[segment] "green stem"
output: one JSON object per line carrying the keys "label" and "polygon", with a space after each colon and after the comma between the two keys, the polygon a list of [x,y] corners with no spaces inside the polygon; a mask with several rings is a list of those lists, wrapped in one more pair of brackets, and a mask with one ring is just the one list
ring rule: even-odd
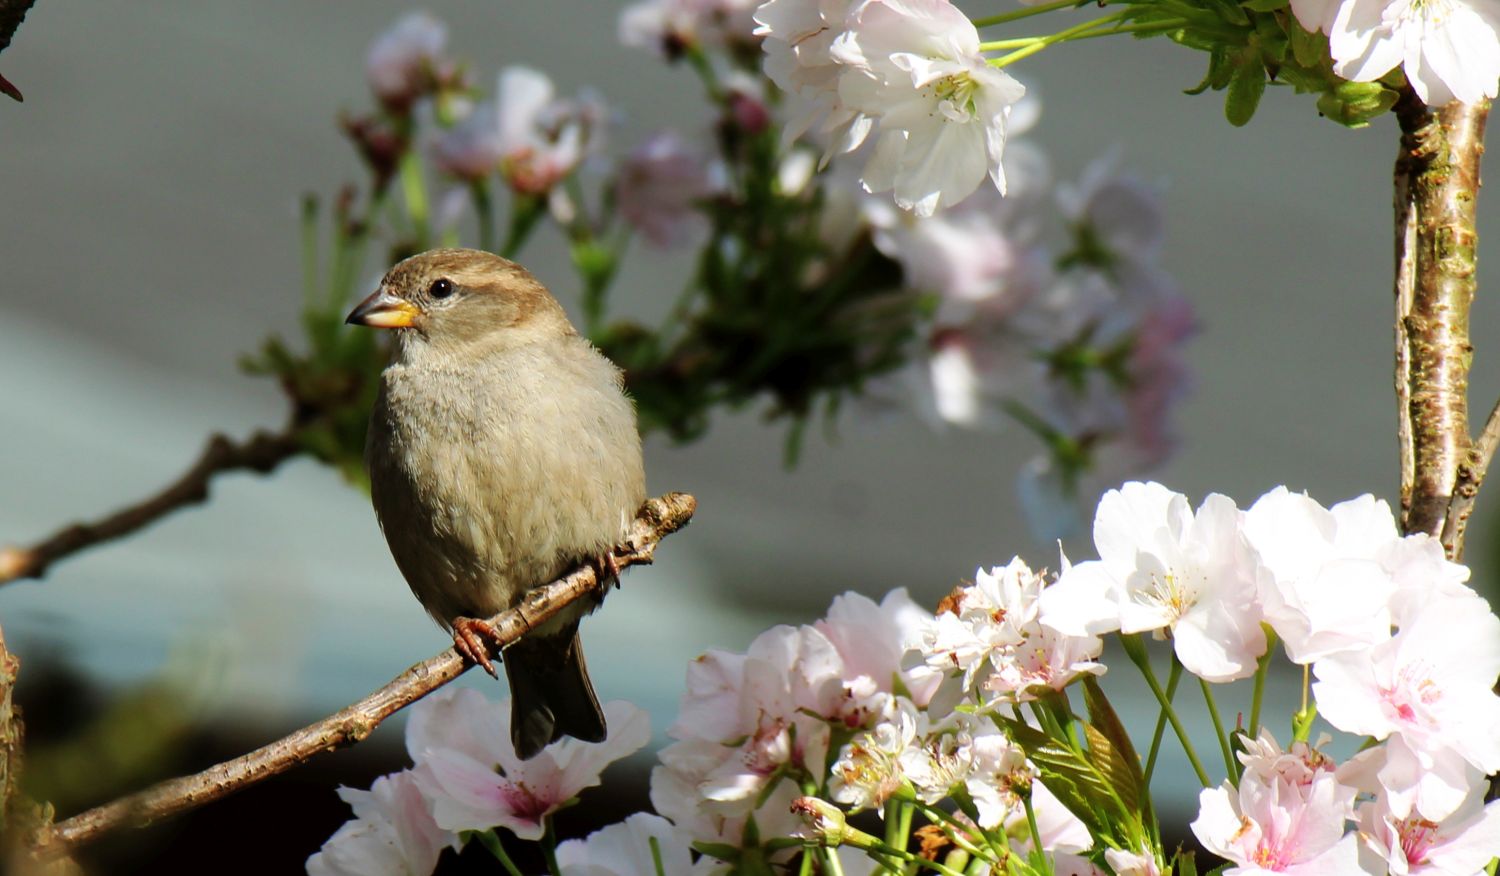
{"label": "green stem", "polygon": [[1254,739],[1258,737],[1262,704],[1266,679],[1269,673],[1269,668],[1278,640],[1276,634],[1267,625],[1266,630],[1267,651],[1258,662],[1256,673],[1254,677],[1251,709],[1247,734],[1249,738]]}
{"label": "green stem", "polygon": [[1157,679],[1149,661],[1149,657],[1139,634],[1122,635],[1121,639],[1127,654],[1133,663],[1138,667],[1161,706],[1202,786],[1206,788],[1213,786],[1180,719]]}
{"label": "green stem", "polygon": [[1053,869],[1051,860],[1043,850],[1043,844],[1030,793],[1026,793],[1022,798],[1025,813],[1032,840],[1032,851],[1033,865],[1044,876],[1052,876]]}
{"label": "green stem", "polygon": [[494,252],[495,236],[495,227],[494,206],[487,180],[476,180],[471,183],[470,190],[478,219],[479,241],[479,248],[489,252]]}
{"label": "green stem", "polygon": [[837,850],[830,848],[823,848],[823,854],[825,871],[833,876],[844,876],[841,863],[838,857]]}
{"label": "green stem", "polygon": [[547,816],[544,820],[544,833],[541,844],[548,871],[551,876],[561,876],[561,871],[556,856],[556,841],[554,825],[551,816]]}
{"label": "green stem", "polygon": [[1052,45],[1070,40],[1088,32],[1123,20],[1125,13],[1121,12],[1094,19],[1041,38],[1031,44],[1002,56],[988,61],[992,67],[1002,68],[1039,52]]}
{"label": "green stem", "polygon": [[1219,743],[1226,767],[1226,776],[1237,786],[1239,773],[1228,735],[1224,731],[1223,724],[1213,696],[1210,683],[1200,677],[1200,685]]}
{"label": "green stem", "polygon": [[[884,841],[888,846],[905,848],[908,844],[907,835],[901,832],[900,813],[902,806],[902,802],[895,798],[887,800],[884,807],[883,818],[885,829]],[[896,874],[902,873],[901,869],[887,863],[883,863],[882,868],[891,873]]]}
{"label": "green stem", "polygon": [[399,175],[408,218],[412,224],[418,249],[425,249],[430,235],[429,222],[430,212],[420,159],[416,151],[411,149],[402,156],[399,166]]}
{"label": "green stem", "polygon": [[500,841],[493,829],[489,830],[472,832],[471,837],[478,840],[499,862],[510,876],[522,876],[521,872],[504,850]]}
{"label": "green stem", "polygon": [[540,196],[518,194],[513,197],[506,239],[500,249],[498,254],[506,258],[514,258],[535,228],[546,208]]}
{"label": "green stem", "polygon": [[1054,2],[1021,8],[1013,11],[975,19],[972,22],[976,29],[993,26],[1027,18],[1063,9],[1082,6],[1083,2],[1079,0],[1054,0]]}
{"label": "green stem", "polygon": [[318,258],[318,232],[317,225],[318,203],[315,197],[309,194],[303,197],[301,207],[301,245],[303,269],[304,303],[311,307],[317,296],[319,271]]}
{"label": "green stem", "polygon": [[[1143,784],[1149,788],[1167,723],[1167,712],[1163,711],[1159,713],[1143,775]],[[1183,668],[1179,662],[1173,661],[1169,675],[1166,693],[1169,702],[1174,696],[1182,674]]]}

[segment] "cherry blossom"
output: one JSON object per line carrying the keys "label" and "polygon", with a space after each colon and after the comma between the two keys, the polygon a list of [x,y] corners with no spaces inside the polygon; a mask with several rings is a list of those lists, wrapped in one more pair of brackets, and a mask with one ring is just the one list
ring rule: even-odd
{"label": "cherry blossom", "polygon": [[514,66],[501,71],[498,78],[497,94],[499,141],[503,153],[501,168],[504,179],[518,192],[531,195],[545,194],[575,170],[591,151],[599,148],[605,112],[597,99],[589,96],[567,101],[557,98],[553,83],[545,74],[526,67]]}
{"label": "cherry blossom", "polygon": [[368,791],[341,787],[338,794],[353,809],[355,817],[337,830],[306,863],[308,876],[424,876],[433,872],[444,847],[460,848],[457,836],[434,823],[429,807],[410,770],[377,778]]}
{"label": "cherry blossom", "polygon": [[1392,876],[1465,876],[1480,872],[1491,859],[1500,855],[1500,800],[1484,804],[1482,792],[1476,789],[1446,818],[1436,822],[1426,819],[1415,813],[1400,817],[1391,811],[1388,798],[1378,797],[1361,804],[1358,809],[1359,833],[1364,852],[1374,860],[1365,868],[1371,873],[1386,868]]}
{"label": "cherry blossom", "polygon": [[1378,557],[1399,538],[1388,506],[1367,496],[1326,509],[1304,494],[1295,494],[1280,486],[1260,498],[1246,513],[1245,532],[1271,574],[1262,580],[1261,599],[1266,618],[1282,640],[1292,661],[1305,664],[1342,651],[1362,650],[1391,637],[1390,599],[1396,583]]}
{"label": "cherry blossom", "polygon": [[558,845],[556,857],[561,876],[689,876],[700,871],[693,864],[690,840],[670,822],[658,816],[647,813],[636,813],[623,821],[598,830],[581,840],[571,840]]}
{"label": "cherry blossom", "polygon": [[629,5],[622,11],[619,21],[619,38],[624,45],[651,50],[670,60],[674,59],[689,47],[725,48],[740,44],[752,44],[755,25],[752,16],[762,0],[646,0]]}
{"label": "cherry blossom", "polygon": [[1190,825],[1194,834],[1209,850],[1237,865],[1224,871],[1225,876],[1278,873],[1300,876],[1353,876],[1360,873],[1355,834],[1344,832],[1346,801],[1353,798],[1353,790],[1342,786],[1331,772],[1321,772],[1303,786],[1278,777],[1247,770],[1236,789],[1230,782],[1199,792],[1199,817]]}
{"label": "cherry blossom", "polygon": [[1292,5],[1307,28],[1327,31],[1335,73],[1349,80],[1373,82],[1400,65],[1413,89],[1425,103],[1436,106],[1456,99],[1471,103],[1495,97],[1500,83],[1500,5],[1490,0],[1347,0]]}
{"label": "cherry blossom", "polygon": [[1392,795],[1392,808],[1403,818],[1414,805],[1426,819],[1440,820],[1454,811],[1468,794],[1475,775],[1500,771],[1500,699],[1492,690],[1500,670],[1500,620],[1479,597],[1435,598],[1391,639],[1359,652],[1334,654],[1315,663],[1313,691],[1321,715],[1338,729],[1388,740],[1378,781]]}
{"label": "cherry blossom", "polygon": [[938,613],[925,637],[924,652],[929,666],[936,669],[961,672],[964,690],[973,690],[980,701],[1023,702],[1034,698],[1036,689],[1060,690],[1080,674],[1102,674],[1105,668],[1095,660],[1102,650],[1102,640],[1092,635],[1070,636],[1048,626],[1039,619],[1039,602],[1046,579],[1033,571],[1018,557],[1007,566],[977,571],[974,584],[957,590],[945,603],[946,610]]}
{"label": "cherry blossom", "polygon": [[847,30],[834,41],[829,54],[848,69],[838,76],[839,100],[852,111],[877,120],[879,135],[862,177],[869,192],[893,190],[897,204],[923,217],[963,200],[988,176],[999,191],[1006,191],[1002,163],[1008,110],[1024,96],[1026,89],[1006,72],[990,66],[979,50],[979,35],[966,16],[946,0],[870,0],[853,13]]}
{"label": "cherry blossom", "polygon": [[485,102],[478,105],[452,126],[439,132],[430,143],[430,152],[435,166],[447,173],[466,181],[482,181],[497,170],[506,154],[506,144],[502,136],[497,109],[492,103]]}
{"label": "cherry blossom", "polygon": [[701,200],[709,196],[714,190],[705,160],[672,132],[661,132],[650,138],[627,157],[620,167],[615,190],[621,215],[655,246],[666,247],[684,243],[703,223],[703,218],[696,208]]}
{"label": "cherry blossom", "polygon": [[1211,494],[1194,514],[1185,497],[1155,483],[1131,482],[1101,498],[1094,524],[1094,542],[1102,559],[1074,565],[1041,594],[1041,621],[1070,635],[1092,635],[1116,629],[1126,633],[1171,631],[1177,656],[1187,670],[1209,681],[1229,681],[1250,676],[1266,646],[1255,596],[1260,567],[1255,554],[1240,531],[1240,512],[1226,496]]}
{"label": "cherry blossom", "polygon": [[372,42],[367,52],[365,68],[367,81],[375,95],[388,106],[398,110],[404,108],[424,90],[424,80],[444,50],[447,39],[447,26],[429,12],[417,11],[404,16]]}
{"label": "cherry blossom", "polygon": [[540,839],[546,818],[586,788],[599,784],[602,771],[611,763],[637,751],[650,740],[649,716],[631,704],[616,700],[603,706],[610,735],[602,743],[586,743],[569,737],[551,744],[529,761],[517,757],[503,728],[509,726],[511,701],[490,702],[475,689],[447,688],[413,708],[406,736],[407,749],[415,763],[414,776],[431,803],[433,820],[444,829],[456,831],[503,827],[523,839]]}

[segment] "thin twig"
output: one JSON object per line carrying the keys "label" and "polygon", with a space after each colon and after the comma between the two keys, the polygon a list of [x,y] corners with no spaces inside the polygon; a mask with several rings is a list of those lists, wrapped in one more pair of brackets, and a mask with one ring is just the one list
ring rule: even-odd
{"label": "thin twig", "polygon": [[1462,561],[1467,525],[1489,466],[1500,443],[1500,400],[1491,411],[1481,432],[1473,443],[1459,467],[1453,497],[1449,507],[1441,538],[1443,544],[1452,546],[1452,560]]}
{"label": "thin twig", "polygon": [[209,484],[216,474],[236,470],[246,470],[267,473],[304,450],[293,429],[277,432],[258,431],[245,442],[235,442],[221,434],[214,434],[193,466],[174,482],[155,495],[94,522],[74,524],[29,547],[0,547],[0,584],[22,578],[40,578],[54,562],[94,545],[128,535],[186,505],[205,501],[209,494]]}
{"label": "thin twig", "polygon": [[[215,801],[247,786],[289,770],[317,754],[359,742],[369,736],[383,720],[460,676],[470,667],[453,648],[413,666],[360,701],[264,747],[190,776],[177,778],[72,817],[39,831],[31,841],[34,856],[43,860],[61,854],[117,828],[138,826]],[[551,583],[530,592],[521,604],[491,619],[504,643],[513,642],[578,598],[599,589],[598,571],[586,564]],[[685,493],[672,493],[645,502],[616,558],[620,567],[651,562],[658,541],[687,524],[696,509],[696,499]]]}

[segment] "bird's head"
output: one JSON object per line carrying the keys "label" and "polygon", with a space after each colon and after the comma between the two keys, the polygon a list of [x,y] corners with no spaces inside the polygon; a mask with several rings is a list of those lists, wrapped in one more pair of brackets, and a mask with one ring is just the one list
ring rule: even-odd
{"label": "bird's head", "polygon": [[357,306],[345,320],[350,324],[397,330],[403,349],[415,343],[454,353],[506,348],[575,333],[559,303],[529,271],[514,262],[481,250],[452,248],[427,251],[401,261],[387,272],[376,291]]}

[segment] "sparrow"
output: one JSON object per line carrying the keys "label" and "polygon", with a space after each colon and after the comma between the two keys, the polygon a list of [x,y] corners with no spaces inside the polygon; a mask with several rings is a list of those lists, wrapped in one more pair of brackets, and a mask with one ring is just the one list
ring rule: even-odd
{"label": "sparrow", "polygon": [[[489,652],[499,633],[484,619],[516,605],[529,590],[553,580],[583,562],[594,564],[604,578],[618,575],[613,553],[646,497],[642,453],[634,406],[624,391],[621,371],[573,328],[560,304],[532,274],[516,263],[481,250],[436,249],[407,258],[386,272],[377,290],[350,312],[347,323],[392,330],[396,338],[369,423],[366,456],[374,509],[396,564],[426,612],[454,636],[456,649],[495,676]],[[587,673],[577,625],[598,600],[579,600],[501,653],[512,695],[511,741],[523,760],[564,735],[595,743],[606,738],[605,720]]]}

